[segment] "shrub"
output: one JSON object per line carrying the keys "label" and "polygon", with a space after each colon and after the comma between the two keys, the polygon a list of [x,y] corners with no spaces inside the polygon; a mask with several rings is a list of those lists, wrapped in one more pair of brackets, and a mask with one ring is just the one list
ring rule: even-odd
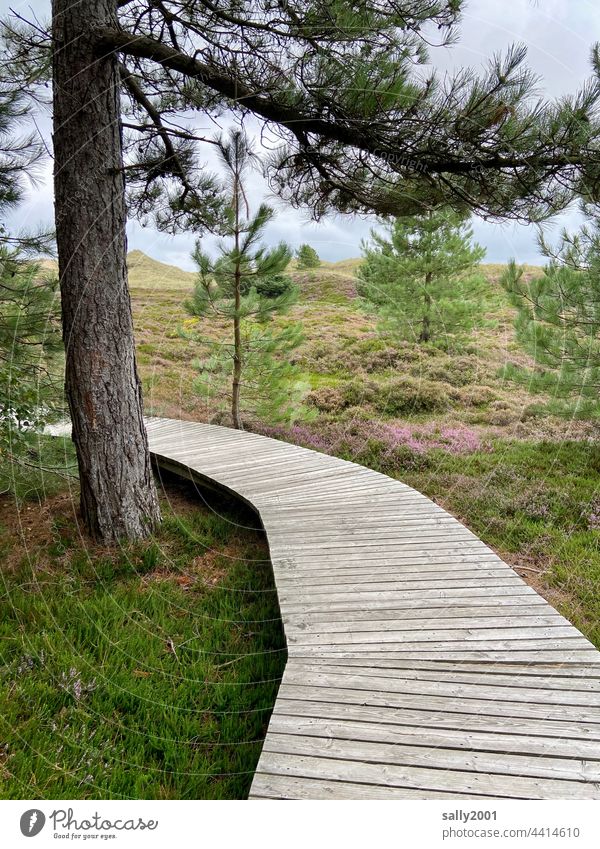
{"label": "shrub", "polygon": [[391,347],[386,348],[372,352],[365,357],[364,364],[365,370],[370,373],[380,371],[397,368],[404,365],[407,361],[406,353],[404,350]]}
{"label": "shrub", "polygon": [[379,387],[374,400],[376,409],[380,412],[389,415],[398,415],[414,413],[431,412],[446,409],[449,405],[449,397],[444,384],[434,382],[426,380],[418,380],[409,376],[402,376],[390,380]]}
{"label": "shrub", "polygon": [[257,293],[266,298],[276,298],[286,294],[294,289],[295,285],[291,277],[285,274],[279,274],[271,277],[260,279],[256,282],[255,287]]}
{"label": "shrub", "polygon": [[414,426],[388,424],[370,420],[356,419],[348,422],[337,422],[321,425],[318,430],[302,425],[295,425],[290,428],[278,426],[260,426],[256,429],[264,434],[356,462],[385,473],[401,472],[405,470],[424,470],[432,463],[431,451],[437,450],[457,455],[472,453],[484,449],[477,432],[463,426],[437,426],[433,424]]}
{"label": "shrub", "polygon": [[354,379],[345,383],[342,388],[345,406],[361,406],[367,404],[372,404],[376,400],[380,388],[376,381],[369,379],[354,378]]}
{"label": "shrub", "polygon": [[489,413],[488,418],[488,424],[496,426],[507,426],[519,420],[521,416],[519,413],[511,409],[507,409],[505,410],[494,410]]}
{"label": "shrub", "polygon": [[334,374],[338,373],[353,374],[360,370],[361,366],[360,362],[351,351],[341,349],[333,342],[317,340],[305,345],[298,359],[306,370],[329,374]]}
{"label": "shrub", "polygon": [[493,401],[496,397],[495,393],[488,386],[468,386],[455,389],[449,394],[451,398],[464,406],[474,407],[483,406]]}
{"label": "shrub", "polygon": [[318,254],[314,248],[307,244],[303,244],[296,250],[297,262],[297,268],[302,270],[316,268],[320,266],[320,260]]}
{"label": "shrub", "polygon": [[349,406],[345,398],[344,393],[341,389],[334,387],[322,387],[309,393],[306,397],[306,402],[320,411],[327,413],[338,413]]}
{"label": "shrub", "polygon": [[462,387],[474,382],[476,378],[476,372],[475,365],[472,359],[465,357],[457,357],[455,358],[446,357],[427,364],[424,370],[429,379],[441,381],[448,383],[456,387]]}

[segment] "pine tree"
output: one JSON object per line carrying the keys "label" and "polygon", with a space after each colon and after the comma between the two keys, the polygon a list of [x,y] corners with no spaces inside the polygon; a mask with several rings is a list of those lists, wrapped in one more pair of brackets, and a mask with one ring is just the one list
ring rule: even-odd
{"label": "pine tree", "polygon": [[[221,159],[227,171],[230,201],[221,230],[230,239],[230,244],[221,243],[219,257],[213,262],[197,242],[194,258],[199,268],[199,278],[192,297],[184,306],[191,316],[200,317],[212,315],[228,322],[232,337],[214,343],[217,352],[199,367],[208,378],[202,378],[199,385],[202,390],[215,394],[210,377],[229,376],[231,389],[229,393],[231,416],[234,427],[243,429],[242,409],[251,410],[254,414],[274,420],[288,417],[295,395],[290,390],[295,372],[289,356],[301,341],[301,325],[295,321],[273,329],[271,319],[286,312],[297,300],[297,290],[284,273],[292,255],[290,248],[282,242],[272,251],[258,245],[265,227],[273,216],[273,209],[262,203],[254,216],[250,213],[245,186],[245,178],[255,156],[243,131],[232,130],[228,138],[220,137],[217,144]],[[207,341],[189,328],[185,335],[197,341]]]}
{"label": "pine tree", "polygon": [[307,244],[303,244],[296,250],[297,264],[297,268],[300,270],[306,270],[316,268],[320,266],[320,260],[318,254],[314,248]]}
{"label": "pine tree", "polygon": [[0,249],[0,384],[3,388],[0,403],[0,454],[3,460],[7,456],[12,464],[21,462],[23,449],[34,429],[38,429],[52,417],[52,412],[62,408],[62,378],[57,354],[62,351],[59,314],[60,310],[56,280],[41,278],[39,266],[31,262],[16,249],[2,245]]}
{"label": "pine tree", "polygon": [[549,260],[540,275],[527,279],[524,268],[511,261],[501,281],[517,311],[515,326],[517,338],[536,363],[531,369],[510,364],[505,370],[506,376],[526,384],[531,391],[549,393],[554,397],[549,406],[556,411],[583,415],[600,412],[600,223],[597,218],[573,235],[563,230],[557,249],[552,248],[541,238],[540,243],[543,252]]}
{"label": "pine tree", "polygon": [[43,279],[39,266],[30,260],[29,253],[48,251],[49,237],[45,233],[11,235],[3,224],[6,214],[22,200],[26,177],[31,176],[42,155],[40,144],[33,136],[21,133],[20,123],[27,113],[27,107],[22,96],[0,84],[0,396],[0,463],[8,462],[13,471],[6,477],[14,481],[14,465],[24,462],[23,455],[34,428],[42,426],[56,408],[61,408],[62,394],[57,355],[62,349],[56,281]]}
{"label": "pine tree", "polygon": [[388,238],[372,230],[372,243],[363,243],[364,261],[358,269],[359,293],[378,308],[385,326],[400,338],[421,343],[434,342],[464,334],[478,321],[480,309],[477,297],[481,289],[481,278],[472,274],[486,252],[472,241],[472,230],[463,217],[451,211],[442,210],[411,217],[396,218],[387,228]]}

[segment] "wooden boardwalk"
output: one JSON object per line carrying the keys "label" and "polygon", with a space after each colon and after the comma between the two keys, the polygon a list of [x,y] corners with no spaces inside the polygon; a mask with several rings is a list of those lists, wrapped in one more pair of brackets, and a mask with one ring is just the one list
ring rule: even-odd
{"label": "wooden boardwalk", "polygon": [[451,798],[600,799],[600,652],[484,544],[438,505],[408,486],[352,463],[257,435],[209,425],[150,418],[148,428],[151,450],[159,465],[189,473],[238,494],[258,511],[267,534],[288,649],[288,660],[249,797],[254,798],[368,799]]}

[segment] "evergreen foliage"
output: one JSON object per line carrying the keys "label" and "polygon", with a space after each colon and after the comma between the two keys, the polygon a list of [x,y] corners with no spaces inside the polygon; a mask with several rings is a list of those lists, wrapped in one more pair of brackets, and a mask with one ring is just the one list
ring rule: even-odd
{"label": "evergreen foliage", "polygon": [[398,218],[388,225],[387,236],[372,231],[372,243],[363,243],[364,261],[358,269],[358,292],[379,310],[384,327],[400,338],[421,343],[438,343],[464,334],[482,319],[479,298],[483,283],[481,275],[474,275],[475,268],[485,254],[484,249],[472,242],[472,230],[464,218],[451,210],[439,210],[411,217]]}
{"label": "evergreen foliage", "polygon": [[[25,180],[30,175],[43,154],[35,137],[19,134],[19,124],[28,112],[22,96],[3,87],[0,91],[0,462],[5,468],[4,479],[16,480],[19,464],[25,463],[26,452],[34,434],[61,405],[62,391],[56,355],[62,348],[60,333],[59,305],[56,280],[42,280],[39,266],[29,259],[28,253],[47,250],[49,241],[47,234],[10,234],[5,224],[6,215],[22,200]],[[12,475],[6,475],[6,467],[12,467]]]}
{"label": "evergreen foliage", "polygon": [[320,261],[318,254],[314,248],[307,244],[302,244],[297,250],[296,254],[297,260],[297,268],[300,270],[305,270],[319,267]]}
{"label": "evergreen foliage", "polygon": [[[297,322],[280,323],[275,327],[271,319],[287,312],[297,299],[297,290],[284,272],[293,254],[284,242],[270,250],[259,244],[264,229],[273,216],[273,209],[262,203],[254,214],[250,213],[244,182],[254,157],[246,136],[240,130],[232,130],[228,138],[219,138],[221,160],[227,171],[230,199],[221,228],[229,240],[220,243],[218,259],[213,260],[203,251],[198,241],[194,255],[199,272],[193,296],[184,304],[188,314],[199,318],[211,314],[224,320],[228,327],[228,336],[214,342],[215,354],[197,367],[203,372],[198,384],[201,391],[213,395],[221,395],[221,379],[230,378],[229,400],[233,425],[238,428],[243,427],[242,410],[272,421],[290,419],[297,399],[292,387],[296,371],[289,358],[302,339],[301,325]],[[188,328],[185,334],[188,338],[206,341],[197,330]]]}
{"label": "evergreen foliage", "polygon": [[515,326],[518,339],[536,363],[531,369],[510,364],[505,370],[506,376],[526,384],[532,392],[547,392],[553,396],[549,406],[556,412],[577,413],[581,416],[600,411],[600,229],[598,219],[574,235],[564,231],[557,248],[553,249],[542,239],[540,243],[544,253],[549,260],[541,275],[527,281],[523,270],[511,260],[502,281],[517,312]]}
{"label": "evergreen foliage", "polygon": [[[188,214],[212,228],[220,218],[221,200],[199,150],[209,140],[182,116],[216,117],[232,110],[241,118],[251,113],[278,141],[266,167],[273,190],[296,205],[308,205],[317,217],[331,211],[409,215],[446,203],[456,209],[530,221],[546,218],[586,192],[597,197],[600,82],[599,46],[591,45],[590,78],[579,91],[554,101],[540,99],[540,80],[527,65],[527,47],[516,43],[491,56],[482,68],[463,67],[450,74],[435,57],[458,40],[465,0],[375,0],[369,3],[245,0],[224,4],[195,0],[131,0],[117,3],[114,22],[97,33],[97,53],[119,54],[132,209],[168,228],[189,225]],[[37,89],[36,96],[43,98],[51,67],[52,39],[34,18],[29,26],[11,20],[6,24],[7,67],[15,84]]]}
{"label": "evergreen foliage", "polygon": [[12,460],[17,460],[23,445],[27,441],[32,429],[39,428],[48,420],[59,406],[62,395],[60,387],[61,381],[54,355],[62,349],[60,335],[59,304],[56,281],[40,279],[38,266],[24,258],[15,250],[0,245],[0,383],[2,390],[0,401],[0,453],[10,455]]}

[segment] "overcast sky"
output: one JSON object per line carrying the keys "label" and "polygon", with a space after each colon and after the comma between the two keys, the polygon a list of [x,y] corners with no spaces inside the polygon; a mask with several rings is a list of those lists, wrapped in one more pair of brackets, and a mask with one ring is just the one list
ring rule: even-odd
{"label": "overcast sky", "polygon": [[[530,67],[542,77],[543,94],[557,96],[575,91],[590,74],[589,56],[591,44],[600,38],[600,4],[591,0],[477,0],[470,0],[466,5],[460,43],[450,49],[431,51],[434,65],[450,70],[466,65],[479,68],[495,51],[504,50],[511,42],[522,42],[528,46]],[[360,255],[360,240],[367,236],[375,221],[336,216],[316,224],[310,222],[308,214],[276,204],[279,213],[267,232],[267,240],[273,244],[283,239],[294,247],[307,241],[317,249],[322,258],[333,261]],[[534,228],[526,225],[490,223],[474,219],[475,238],[487,248],[487,262],[504,262],[511,256],[521,262],[540,262]],[[194,265],[189,256],[195,240],[193,235],[166,236],[132,221],[129,226],[129,248],[141,250],[157,259],[191,269]],[[10,223],[13,227],[31,227],[52,220],[52,165],[49,161],[44,167],[40,184],[29,192],[27,200]],[[48,18],[49,0],[0,0],[0,12],[4,17],[12,8],[25,16],[32,10],[42,19]],[[573,210],[558,218],[548,229],[577,225],[577,213]],[[253,181],[254,194],[257,202],[265,190],[258,178]],[[40,118],[39,127],[49,128],[49,120]],[[210,249],[212,240],[207,239],[204,244]]]}

